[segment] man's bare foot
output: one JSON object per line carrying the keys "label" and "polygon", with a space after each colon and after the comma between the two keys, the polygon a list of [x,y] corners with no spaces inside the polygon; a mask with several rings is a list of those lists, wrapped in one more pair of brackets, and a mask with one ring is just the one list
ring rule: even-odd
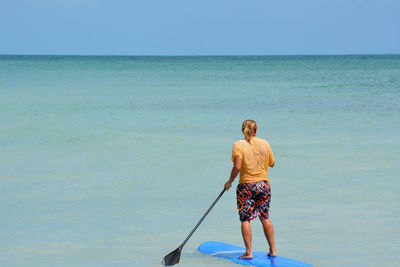
{"label": "man's bare foot", "polygon": [[247,252],[245,253],[241,256],[240,255],[239,259],[252,259],[253,258],[252,254],[248,254]]}
{"label": "man's bare foot", "polygon": [[267,256],[274,257],[276,257],[276,253],[277,252],[273,251],[270,250],[267,254]]}

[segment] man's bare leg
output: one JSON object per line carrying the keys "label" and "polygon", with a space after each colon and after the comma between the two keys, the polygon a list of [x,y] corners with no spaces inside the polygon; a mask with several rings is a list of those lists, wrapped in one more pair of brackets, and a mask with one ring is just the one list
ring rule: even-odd
{"label": "man's bare leg", "polygon": [[269,246],[269,249],[268,256],[276,256],[276,252],[274,236],[274,229],[272,223],[269,219],[260,219],[263,226],[264,233],[268,242]]}
{"label": "man's bare leg", "polygon": [[238,258],[244,259],[248,259],[253,257],[252,254],[252,244],[251,246],[252,240],[252,232],[250,224],[250,221],[243,221],[245,222],[241,222],[241,230],[244,242],[246,248],[246,252],[240,257]]}

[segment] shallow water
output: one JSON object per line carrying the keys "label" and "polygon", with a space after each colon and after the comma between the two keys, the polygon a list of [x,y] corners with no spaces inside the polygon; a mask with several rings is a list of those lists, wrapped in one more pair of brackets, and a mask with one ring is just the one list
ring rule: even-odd
{"label": "shallow water", "polygon": [[[0,63],[0,215],[0,265],[57,266],[160,266],[161,258],[179,246],[218,194],[229,175],[232,143],[242,137],[240,130],[242,120],[251,118],[259,124],[259,136],[268,139],[276,157],[276,167],[269,172],[272,185],[271,219],[274,223],[278,253],[283,256],[307,262],[319,266],[396,266],[400,258],[399,204],[400,118],[400,56],[224,57],[82,57],[0,56]],[[200,254],[196,247],[204,241],[213,240],[242,245],[239,224],[235,208],[234,190],[230,190],[221,199],[184,248],[180,266],[233,266],[230,262]],[[253,221],[253,245],[255,250],[266,250],[266,243],[259,222]]]}

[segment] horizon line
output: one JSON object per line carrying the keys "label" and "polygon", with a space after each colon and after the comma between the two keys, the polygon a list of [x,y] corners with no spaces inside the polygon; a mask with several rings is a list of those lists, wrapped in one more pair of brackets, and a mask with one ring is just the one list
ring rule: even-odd
{"label": "horizon line", "polygon": [[199,54],[186,54],[178,55],[180,54],[175,55],[171,54],[172,55],[162,54],[140,54],[136,55],[132,54],[133,55],[127,54],[0,54],[0,57],[5,56],[49,56],[49,57],[53,56],[74,57],[269,57],[302,56],[400,56],[400,53],[369,53],[361,54],[363,53],[358,54],[358,53],[354,54],[348,53],[350,54],[203,54],[205,55]]}

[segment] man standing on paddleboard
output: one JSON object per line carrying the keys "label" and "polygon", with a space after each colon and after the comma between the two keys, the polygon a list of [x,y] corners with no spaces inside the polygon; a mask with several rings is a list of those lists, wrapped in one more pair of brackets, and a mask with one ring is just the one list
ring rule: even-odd
{"label": "man standing on paddleboard", "polygon": [[258,216],[261,221],[265,235],[269,245],[268,256],[276,256],[276,251],[274,237],[274,231],[272,223],[269,218],[269,211],[271,192],[268,176],[268,168],[275,165],[273,153],[267,140],[256,137],[257,129],[257,125],[255,121],[251,120],[245,120],[242,125],[242,130],[246,139],[235,142],[233,146],[232,157],[233,165],[229,179],[224,186],[225,190],[228,190],[239,173],[240,173],[240,179],[236,190],[237,196],[237,206],[241,223],[241,229],[246,251],[240,258],[245,259],[252,259],[252,232],[250,222]]}

